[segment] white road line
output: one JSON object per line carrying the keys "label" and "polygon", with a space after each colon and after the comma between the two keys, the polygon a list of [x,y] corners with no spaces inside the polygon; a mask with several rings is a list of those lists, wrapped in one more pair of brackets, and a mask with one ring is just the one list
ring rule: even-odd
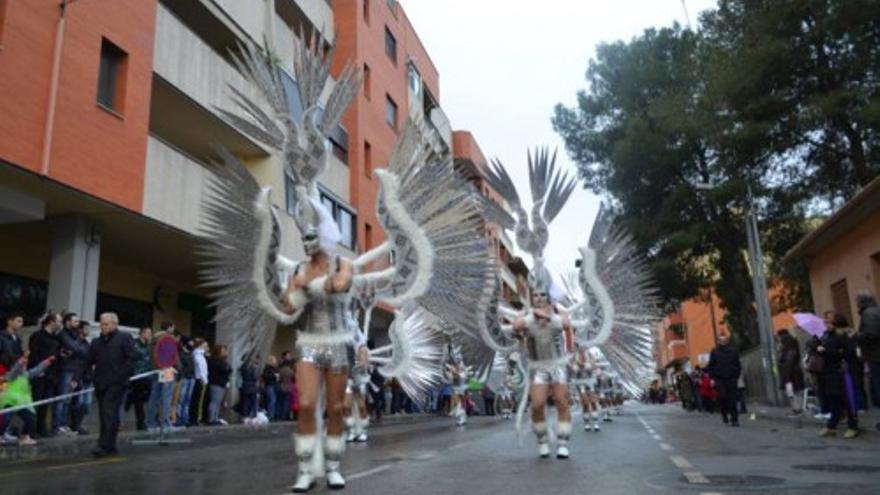
{"label": "white road line", "polygon": [[351,480],[365,477],[385,471],[391,468],[393,466],[390,464],[385,464],[372,469],[346,476],[347,480]]}
{"label": "white road line", "polygon": [[670,460],[679,468],[684,469],[692,469],[693,465],[686,459],[682,456],[674,455],[670,456]]}
{"label": "white road line", "polygon": [[689,483],[694,484],[709,484],[709,480],[700,472],[693,472],[685,471],[683,474],[687,479]]}
{"label": "white road line", "polygon": [[701,492],[700,495],[723,495],[722,493],[718,492]]}
{"label": "white road line", "polygon": [[652,436],[654,440],[661,441],[662,439],[662,437],[658,435],[654,434]]}
{"label": "white road line", "polygon": [[661,443],[660,445],[661,449],[665,450],[666,451],[670,451],[674,450],[673,447],[666,443]]}

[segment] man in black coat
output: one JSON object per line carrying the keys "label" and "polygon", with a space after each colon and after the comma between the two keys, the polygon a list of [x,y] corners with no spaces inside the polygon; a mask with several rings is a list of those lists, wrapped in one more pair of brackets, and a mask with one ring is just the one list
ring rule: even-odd
{"label": "man in black coat", "polygon": [[[55,362],[47,368],[42,375],[31,379],[30,383],[34,402],[48,399],[54,396],[58,380],[58,360],[60,344],[58,334],[61,328],[61,315],[50,311],[40,321],[40,330],[31,335],[28,344],[29,352],[27,369],[32,369],[48,358],[56,358]],[[47,414],[51,404],[45,404],[36,407],[36,435],[43,437],[51,436],[51,428],[47,428]]]}
{"label": "man in black coat", "polygon": [[19,335],[24,322],[22,314],[17,313],[12,313],[6,316],[6,326],[4,330],[0,330],[0,365],[4,365],[7,369],[11,369],[23,354],[22,344]]}
{"label": "man in black coat", "polygon": [[[857,295],[856,301],[860,316],[860,322],[856,338],[864,360],[868,363],[870,374],[870,393],[872,402],[876,407],[880,407],[880,309],[873,293],[869,291],[860,291]],[[875,427],[880,430],[880,422]]]}
{"label": "man in black coat", "polygon": [[[62,330],[58,333],[60,362],[59,379],[56,391],[57,397],[79,390],[88,359],[89,351],[89,343],[79,340],[80,319],[76,313],[68,313],[63,316],[62,322],[63,326]],[[71,433],[71,429],[67,427],[67,414],[72,403],[76,403],[75,399],[61,399],[54,404],[53,417],[53,430],[54,434],[65,433]]]}
{"label": "man in black coat", "polygon": [[730,344],[729,336],[724,335],[719,337],[717,347],[711,352],[709,362],[706,369],[713,381],[715,386],[719,393],[722,417],[724,423],[735,427],[739,427],[738,412],[736,405],[737,381],[741,373],[740,359],[737,352]]}
{"label": "man in black coat", "polygon": [[116,441],[119,424],[119,409],[130,378],[133,374],[134,356],[133,340],[129,335],[118,332],[118,316],[114,313],[103,313],[100,318],[101,335],[90,343],[89,365],[94,367],[93,379],[97,401],[99,406],[100,434],[97,448],[91,452],[97,457],[117,454]]}

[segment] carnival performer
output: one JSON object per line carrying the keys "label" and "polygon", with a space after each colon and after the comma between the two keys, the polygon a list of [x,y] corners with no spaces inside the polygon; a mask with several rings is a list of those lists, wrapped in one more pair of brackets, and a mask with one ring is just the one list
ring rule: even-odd
{"label": "carnival performer", "polygon": [[357,345],[357,360],[351,370],[347,385],[344,406],[345,421],[347,432],[346,442],[366,442],[368,438],[369,414],[366,403],[370,378],[369,354],[365,344]]}
{"label": "carnival performer", "polygon": [[610,413],[613,403],[614,387],[613,381],[607,370],[600,370],[597,379],[598,392],[600,400],[602,422],[613,422]]}
{"label": "carnival performer", "polygon": [[547,458],[551,452],[546,414],[547,398],[552,395],[557,411],[556,433],[557,443],[556,458],[567,459],[570,454],[568,445],[572,429],[570,412],[567,363],[569,358],[566,346],[571,329],[567,315],[560,314],[551,303],[549,291],[550,283],[549,278],[542,278],[542,282],[533,289],[531,307],[524,316],[517,318],[513,324],[513,331],[524,339],[529,371],[532,427],[537,439],[539,456]]}
{"label": "carnival performer", "polygon": [[[231,96],[237,113],[219,110],[225,122],[272,149],[281,160],[293,200],[288,209],[296,224],[307,260],[299,262],[287,258],[286,227],[271,197],[273,188],[261,185],[232,150],[217,147],[217,160],[207,164],[211,172],[203,199],[200,255],[203,259],[202,279],[217,301],[217,319],[232,322],[231,358],[235,366],[242,357],[256,353],[264,357],[273,344],[279,325],[296,330],[296,371],[300,405],[295,446],[299,463],[294,492],[308,491],[322,475],[331,489],[346,486],[339,467],[344,448],[344,395],[354,356],[366,350],[356,340],[358,330],[352,322],[350,300],[360,287],[375,285],[377,302],[392,307],[395,315],[388,333],[390,343],[368,352],[368,360],[383,377],[396,378],[410,397],[422,397],[442,379],[442,346],[438,321],[452,321],[463,335],[477,335],[480,329],[472,314],[486,311],[492,301],[488,289],[495,284],[495,267],[483,229],[484,204],[456,168],[449,150],[429,138],[430,128],[421,118],[408,118],[386,167],[372,171],[379,185],[376,212],[387,241],[349,261],[334,252],[341,237],[338,226],[321,202],[318,181],[333,156],[330,139],[352,99],[359,93],[360,77],[358,66],[347,63],[331,85],[332,52],[315,30],[309,42],[300,43],[294,53],[293,67],[298,85],[292,92],[283,82],[277,60],[259,46],[249,44],[230,56],[240,74],[260,91],[259,102],[233,89]],[[301,115],[290,113],[294,101],[304,109]],[[391,263],[378,268],[374,262],[389,258]],[[326,432],[320,424],[326,413]]]}
{"label": "carnival performer", "polygon": [[327,422],[323,448],[325,473],[329,489],[345,488],[345,481],[340,471],[340,464],[345,445],[343,415],[345,392],[354,353],[355,331],[349,323],[350,292],[352,285],[353,269],[352,262],[335,254],[335,247],[340,239],[339,230],[326,208],[321,204],[313,201],[311,206],[320,218],[318,225],[307,227],[301,238],[308,261],[298,266],[289,279],[282,303],[285,312],[292,314],[300,310],[300,329],[295,348],[295,370],[299,392],[299,418],[297,424],[296,447],[299,471],[293,492],[306,492],[315,485],[313,457],[319,443],[316,418],[319,392],[323,381],[325,391]]}
{"label": "carnival performer", "polygon": [[600,429],[598,421],[599,413],[599,403],[598,398],[595,392],[596,388],[596,380],[594,376],[595,361],[591,353],[580,344],[576,344],[576,350],[572,358],[571,371],[572,384],[576,387],[578,396],[582,409],[582,414],[584,425],[584,430],[598,432]]}
{"label": "carnival performer", "polygon": [[468,381],[472,373],[471,367],[466,366],[458,351],[454,350],[452,354],[453,358],[452,362],[447,364],[447,376],[453,391],[451,411],[450,413],[455,419],[456,426],[464,426],[467,422],[467,411],[465,407],[465,395],[468,389]]}
{"label": "carnival performer", "polygon": [[516,402],[512,385],[512,379],[510,376],[506,376],[501,386],[497,392],[496,397],[497,404],[496,408],[501,414],[504,419],[510,419],[516,406]]}

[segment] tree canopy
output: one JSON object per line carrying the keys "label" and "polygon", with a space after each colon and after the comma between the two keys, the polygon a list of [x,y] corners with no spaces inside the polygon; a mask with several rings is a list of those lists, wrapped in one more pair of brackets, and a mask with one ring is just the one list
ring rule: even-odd
{"label": "tree canopy", "polygon": [[806,233],[808,217],[826,212],[850,197],[880,172],[880,84],[880,2],[833,0],[720,0],[717,9],[705,12],[696,31],[677,26],[647,30],[635,39],[600,45],[586,72],[588,88],[578,93],[575,107],[556,106],[552,125],[562,137],[586,187],[608,198],[651,261],[657,280],[667,298],[682,300],[696,295],[701,287],[713,286],[728,310],[728,323],[743,346],[757,341],[750,279],[744,253],[746,243],[744,221],[750,188],[757,204],[765,251],[773,274],[787,281],[786,304],[795,307],[810,306],[804,265],[782,265],[782,256]]}

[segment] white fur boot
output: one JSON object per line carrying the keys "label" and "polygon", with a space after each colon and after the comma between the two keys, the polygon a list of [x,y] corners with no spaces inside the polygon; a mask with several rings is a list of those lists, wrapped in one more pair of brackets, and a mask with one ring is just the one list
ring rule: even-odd
{"label": "white fur boot", "polygon": [[591,411],[592,428],[594,432],[599,432],[600,430],[599,424],[598,420],[599,416],[598,410],[594,410],[592,413]]}
{"label": "white fur boot", "polygon": [[340,466],[345,447],[345,442],[342,436],[329,436],[325,437],[324,442],[325,472],[328,489],[338,490],[345,488],[345,480],[340,472]]}
{"label": "white fur boot", "polygon": [[345,417],[344,421],[346,432],[346,442],[352,442],[356,440],[358,434],[357,429],[357,419],[353,415],[351,416]]}
{"label": "white fur boot", "polygon": [[370,420],[368,416],[363,418],[356,418],[357,431],[356,442],[366,442],[368,439],[368,433],[367,433]]}
{"label": "white fur boot", "polygon": [[558,422],[556,426],[557,444],[557,459],[568,459],[570,454],[568,447],[569,440],[572,430],[572,426],[571,422]]}
{"label": "white fur boot", "polygon": [[456,410],[456,425],[461,426],[465,425],[467,421],[467,415],[465,409],[460,403]]}
{"label": "white fur boot", "polygon": [[541,422],[539,423],[533,423],[532,427],[537,439],[539,456],[542,458],[547,458],[550,454],[550,450],[548,430],[546,422]]}
{"label": "white fur boot", "polygon": [[317,441],[317,437],[314,435],[295,435],[295,447],[298,463],[298,473],[296,481],[293,487],[293,493],[305,493],[315,486],[315,476],[312,470],[312,461]]}

